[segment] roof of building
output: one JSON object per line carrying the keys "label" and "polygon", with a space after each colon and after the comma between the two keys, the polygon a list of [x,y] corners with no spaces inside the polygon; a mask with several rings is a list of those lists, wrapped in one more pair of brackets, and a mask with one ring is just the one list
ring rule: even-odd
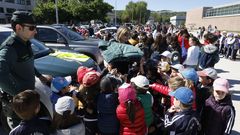
{"label": "roof of building", "polygon": [[234,2],[221,5],[215,6],[212,8],[220,8],[230,6],[236,5],[240,4],[240,1],[236,1],[238,2]]}

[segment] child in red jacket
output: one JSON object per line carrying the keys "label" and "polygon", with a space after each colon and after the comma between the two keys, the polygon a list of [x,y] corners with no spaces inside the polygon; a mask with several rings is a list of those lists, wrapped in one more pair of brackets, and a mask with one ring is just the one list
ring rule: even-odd
{"label": "child in red jacket", "polygon": [[140,102],[137,100],[136,95],[136,91],[130,84],[124,83],[123,85],[118,88],[119,97],[118,98],[120,103],[117,108],[116,112],[117,114],[117,118],[119,119],[120,123],[120,135],[145,135],[147,131],[146,122],[145,124],[144,110]]}

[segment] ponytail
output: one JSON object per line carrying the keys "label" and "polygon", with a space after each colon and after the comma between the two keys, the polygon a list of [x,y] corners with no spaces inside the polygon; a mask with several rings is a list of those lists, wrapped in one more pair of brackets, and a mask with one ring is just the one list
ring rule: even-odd
{"label": "ponytail", "polygon": [[188,89],[193,89],[191,88],[195,86],[193,81],[186,79],[185,80],[185,87],[190,88]]}
{"label": "ponytail", "polygon": [[135,112],[136,110],[135,109],[134,102],[130,100],[129,99],[126,103],[127,109],[127,114],[129,118],[129,120],[133,123],[134,123],[135,117]]}

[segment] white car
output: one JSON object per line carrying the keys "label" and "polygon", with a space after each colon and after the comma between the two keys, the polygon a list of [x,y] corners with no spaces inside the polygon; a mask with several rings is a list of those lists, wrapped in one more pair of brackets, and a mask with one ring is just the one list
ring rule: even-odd
{"label": "white car", "polygon": [[103,34],[105,34],[107,32],[111,33],[112,35],[116,33],[117,31],[117,27],[108,27],[101,29],[93,34],[95,34],[95,36],[103,36]]}

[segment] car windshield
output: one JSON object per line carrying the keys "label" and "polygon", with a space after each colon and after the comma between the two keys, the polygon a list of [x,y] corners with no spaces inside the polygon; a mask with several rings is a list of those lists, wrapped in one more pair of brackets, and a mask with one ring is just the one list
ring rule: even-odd
{"label": "car windshield", "polygon": [[61,32],[66,36],[69,37],[67,38],[73,41],[80,41],[84,40],[84,37],[83,37],[76,32],[73,31],[65,27],[61,26],[62,27],[54,27],[57,29]]}
{"label": "car windshield", "polygon": [[0,46],[7,38],[7,37],[11,35],[11,31],[7,31],[5,32],[0,32]]}

